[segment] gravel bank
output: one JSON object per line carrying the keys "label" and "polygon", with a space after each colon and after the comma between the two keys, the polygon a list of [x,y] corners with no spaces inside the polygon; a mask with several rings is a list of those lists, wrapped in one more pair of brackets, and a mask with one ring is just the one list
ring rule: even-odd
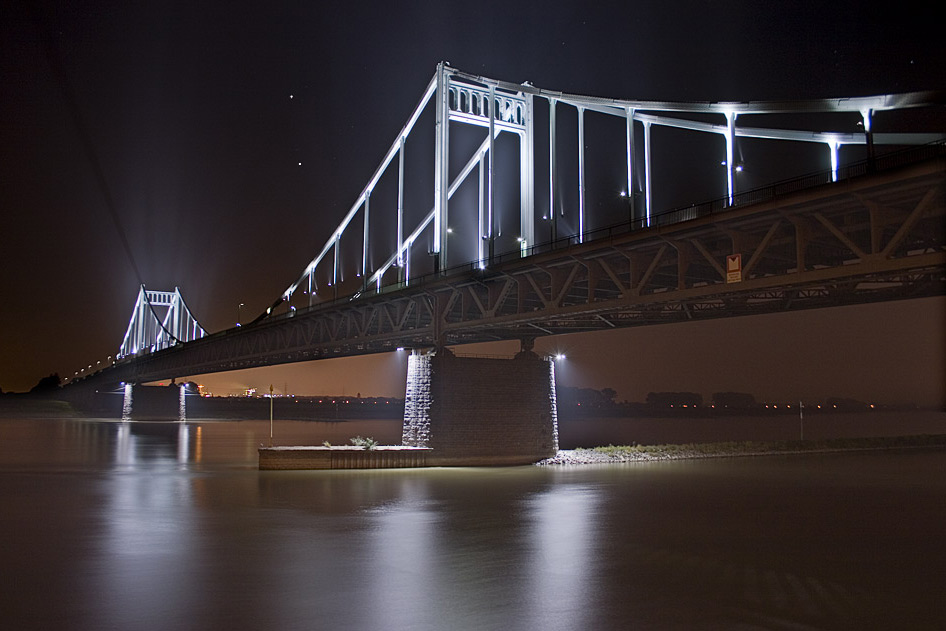
{"label": "gravel bank", "polygon": [[924,448],[946,448],[946,435],[916,435],[912,436],[835,439],[817,441],[747,442],[737,442],[702,444],[607,447],[588,449],[560,450],[555,456],[535,463],[540,466],[553,465],[572,465],[605,464],[708,458],[798,454],[866,450]]}
{"label": "gravel bank", "polygon": [[575,450],[561,450],[553,457],[535,463],[540,466],[553,465],[572,465],[605,464],[670,460],[726,456],[731,456],[731,453],[710,454],[684,451],[678,451],[672,454],[663,452],[632,451],[618,452],[603,452],[590,449],[579,449]]}

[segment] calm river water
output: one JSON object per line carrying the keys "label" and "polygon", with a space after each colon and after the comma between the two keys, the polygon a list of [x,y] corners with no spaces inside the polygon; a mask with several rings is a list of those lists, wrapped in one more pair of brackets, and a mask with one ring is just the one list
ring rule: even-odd
{"label": "calm river water", "polygon": [[[338,629],[342,630],[815,629],[913,629],[946,627],[946,450],[918,450],[647,463],[570,468],[535,467],[305,472],[257,472],[256,447],[269,439],[269,422],[128,423],[70,419],[0,419],[0,627],[7,629]],[[387,420],[337,424],[279,422],[276,433],[283,444],[312,442],[313,430],[340,444],[355,432],[395,443],[400,426]]]}

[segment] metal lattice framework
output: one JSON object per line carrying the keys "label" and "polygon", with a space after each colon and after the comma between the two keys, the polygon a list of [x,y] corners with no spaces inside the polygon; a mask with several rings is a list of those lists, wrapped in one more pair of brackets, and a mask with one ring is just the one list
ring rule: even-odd
{"label": "metal lattice framework", "polygon": [[[204,337],[166,353],[154,353],[116,364],[108,378],[142,381],[290,362],[383,352],[402,347],[428,347],[559,334],[946,294],[946,146],[943,133],[878,133],[871,122],[876,112],[946,104],[943,93],[920,93],[792,102],[692,103],[617,100],[567,94],[470,75],[440,64],[422,97],[371,178],[317,255],[265,314],[251,324]],[[675,209],[653,208],[651,130],[654,126],[723,137],[724,152],[709,167],[725,166],[722,199]],[[588,111],[619,119],[626,163],[627,221],[601,228],[586,220],[585,116]],[[751,190],[736,190],[737,140],[743,138],[821,145],[826,151],[811,175]],[[142,291],[121,350],[124,356],[203,336],[178,294]],[[407,224],[405,143],[433,107],[433,129],[433,205],[416,223]],[[863,133],[738,126],[737,117],[778,121],[782,115],[856,113]],[[518,246],[510,252],[495,252],[501,209],[496,206],[496,187],[517,180]],[[576,178],[563,182],[559,165],[568,146],[555,137],[565,108],[577,116]],[[337,297],[343,242],[360,246],[359,290],[354,296]],[[378,207],[395,217],[394,247],[374,264],[368,250]],[[450,160],[471,146],[451,147],[451,124],[485,130],[457,168]],[[548,197],[536,208],[537,146],[547,151]],[[396,164],[396,203],[372,201],[385,173]],[[503,133],[518,139],[518,170],[497,159]],[[838,150],[845,145],[865,145],[867,160],[841,165]],[[411,270],[412,251],[422,238],[429,246],[426,272]],[[474,233],[451,234],[451,216],[473,216]],[[476,253],[473,261],[448,257],[448,238]],[[334,300],[317,295],[316,270],[327,273]],[[909,151],[875,154],[874,145],[921,145]],[[536,243],[536,223],[548,221],[550,242]],[[559,238],[557,221],[579,228],[577,234]],[[450,201],[467,181],[477,195]],[[160,325],[152,307],[166,304],[170,309]],[[536,131],[539,101],[549,130]],[[308,302],[297,309],[292,298],[301,290]]]}
{"label": "metal lattice framework", "polygon": [[[874,144],[913,145],[943,140],[942,133],[876,133],[871,129],[874,113],[943,103],[942,95],[930,92],[802,101],[770,102],[673,102],[610,99],[569,94],[472,75],[440,63],[418,103],[371,178],[322,248],[266,314],[270,314],[281,301],[290,302],[298,290],[308,295],[308,306],[319,301],[316,272],[320,265],[330,265],[328,286],[339,285],[342,238],[348,231],[357,231],[356,217],[361,216],[361,260],[357,274],[362,280],[362,293],[381,291],[384,285],[404,285],[412,282],[411,256],[416,244],[427,230],[436,272],[467,261],[448,256],[448,243],[453,239],[471,239],[475,244],[475,265],[482,269],[495,259],[494,245],[499,228],[496,219],[495,185],[504,174],[496,169],[497,138],[504,132],[518,137],[519,232],[516,243],[521,256],[531,254],[536,241],[535,173],[536,157],[535,100],[547,101],[548,134],[548,206],[540,216],[549,222],[553,241],[559,236],[556,224],[566,211],[557,198],[563,184],[577,188],[578,206],[567,210],[578,229],[573,238],[581,244],[589,237],[586,201],[586,147],[585,120],[587,111],[623,119],[629,217],[641,227],[652,226],[656,212],[652,204],[652,127],[666,127],[701,134],[714,134],[725,138],[725,155],[719,156],[725,167],[725,207],[738,203],[734,174],[742,168],[733,155],[737,137],[824,145],[832,181],[838,180],[840,147],[847,145],[866,145],[872,157]],[[405,224],[405,145],[427,107],[434,108],[433,206],[415,226]],[[371,198],[384,173],[394,165],[397,157],[397,202],[390,212],[396,212],[396,247],[373,268],[369,252],[369,227],[376,211]],[[737,126],[738,116],[831,113],[859,114],[864,133]],[[566,106],[577,112],[577,181],[564,184],[558,176],[561,148],[556,136],[558,111]],[[476,233],[449,237],[451,216],[450,199],[475,173],[477,178]],[[456,171],[451,162],[451,123],[487,129],[485,137]],[[636,176],[639,136],[643,136],[643,177]],[[719,118],[719,123],[698,119]],[[706,167],[718,168],[718,161]]]}
{"label": "metal lattice framework", "polygon": [[[401,347],[427,347],[580,332],[942,295],[946,292],[946,147],[940,145],[912,155],[913,161],[879,160],[875,171],[832,183],[828,172],[819,183],[794,190],[753,191],[761,201],[715,210],[708,206],[653,218],[658,225],[644,231],[623,226],[578,244],[568,239],[533,250],[533,255],[500,257],[484,271],[474,265],[448,274],[432,274],[400,289],[284,313],[251,325],[217,333],[168,353],[159,353],[116,368],[122,379],[157,379],[283,363],[391,351]],[[731,279],[727,262],[735,254],[742,256],[741,279]],[[802,186],[803,181],[779,186]]]}
{"label": "metal lattice framework", "polygon": [[[148,290],[142,285],[117,358],[162,350],[176,344],[195,340],[204,336],[205,332],[188,309],[178,287],[172,292],[154,291]],[[159,319],[157,309],[166,310],[163,319]]]}

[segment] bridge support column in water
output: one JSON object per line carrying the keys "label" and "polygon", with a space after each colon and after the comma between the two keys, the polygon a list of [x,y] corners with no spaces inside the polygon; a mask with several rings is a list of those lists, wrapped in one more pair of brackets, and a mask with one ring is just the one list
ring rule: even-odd
{"label": "bridge support column in water", "polygon": [[541,357],[526,349],[511,359],[501,359],[457,356],[444,347],[429,351],[414,350],[409,358],[402,442],[404,446],[425,447],[432,449],[427,456],[427,464],[435,466],[468,466],[528,464],[554,455],[558,449],[557,415],[554,364],[553,360]]}

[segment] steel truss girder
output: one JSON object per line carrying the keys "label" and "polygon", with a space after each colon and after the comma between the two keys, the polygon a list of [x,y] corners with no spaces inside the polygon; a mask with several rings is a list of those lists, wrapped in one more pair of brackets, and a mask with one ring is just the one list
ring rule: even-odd
{"label": "steel truss girder", "polygon": [[[118,366],[112,373],[115,380],[148,380],[282,363],[391,351],[399,347],[424,347],[568,333],[946,294],[946,159],[940,158],[902,169],[804,191],[745,208],[737,208],[682,223],[618,235],[508,262],[488,270],[474,269],[395,292],[360,298],[351,302],[314,307],[217,334]],[[726,283],[725,257],[738,252],[746,263],[742,282]]]}

